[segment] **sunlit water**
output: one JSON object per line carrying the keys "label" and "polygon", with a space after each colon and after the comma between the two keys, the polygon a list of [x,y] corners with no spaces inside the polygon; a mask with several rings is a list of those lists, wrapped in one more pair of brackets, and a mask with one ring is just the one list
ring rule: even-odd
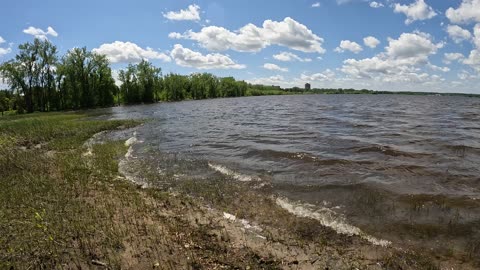
{"label": "sunlit water", "polygon": [[271,184],[276,194],[291,201],[331,209],[353,224],[374,235],[399,243],[441,248],[447,240],[454,250],[475,251],[475,241],[480,242],[480,99],[457,97],[382,95],[304,95],[300,96],[273,96],[207,100],[113,108],[108,113],[110,118],[145,118],[151,120],[137,130],[136,140],[143,142],[135,145],[129,155],[154,165],[152,173],[174,175],[173,179],[181,177],[203,178],[216,173],[228,174],[240,182],[253,181]]}

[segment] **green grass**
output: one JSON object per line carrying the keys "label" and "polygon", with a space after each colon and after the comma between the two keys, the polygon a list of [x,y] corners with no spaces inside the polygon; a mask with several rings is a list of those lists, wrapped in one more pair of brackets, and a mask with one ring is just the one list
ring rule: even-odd
{"label": "green grass", "polygon": [[189,205],[190,211],[199,211],[186,197],[173,196],[158,190],[142,190],[119,176],[117,163],[127,150],[123,141],[110,141],[93,145],[93,155],[87,157],[83,155],[86,150],[83,145],[86,140],[99,131],[132,127],[140,123],[135,121],[102,121],[86,120],[85,115],[72,113],[46,113],[0,118],[0,269],[91,269],[95,267],[113,269],[148,269],[154,267],[165,269],[227,268],[232,269],[277,269],[277,263],[263,259],[248,249],[232,249],[229,241],[216,239],[211,232],[218,228],[210,223],[193,225],[185,216],[185,205]]}
{"label": "green grass", "polygon": [[[53,268],[63,264],[80,266],[88,261],[82,254],[93,246],[92,242],[103,241],[105,247],[113,247],[118,245],[114,231],[105,227],[112,225],[102,223],[98,216],[106,214],[96,210],[94,205],[86,203],[92,191],[103,188],[117,172],[115,156],[121,155],[125,150],[122,142],[113,142],[97,147],[101,147],[90,163],[82,157],[82,145],[87,138],[100,131],[133,126],[138,123],[131,121],[83,121],[84,116],[76,114],[52,114],[36,114],[1,118],[0,123],[0,196],[0,269],[11,267],[21,269],[30,267],[41,268]],[[95,234],[99,229],[105,234],[100,238]]]}

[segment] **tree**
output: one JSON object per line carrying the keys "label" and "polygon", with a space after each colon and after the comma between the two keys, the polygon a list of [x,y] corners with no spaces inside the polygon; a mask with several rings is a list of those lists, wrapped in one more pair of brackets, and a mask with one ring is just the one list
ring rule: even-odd
{"label": "tree", "polygon": [[234,78],[232,77],[225,77],[220,80],[220,89],[223,97],[234,97],[238,96],[239,90],[238,91],[238,86]]}
{"label": "tree", "polygon": [[108,60],[105,55],[99,55],[86,50],[85,46],[84,48],[75,48],[69,51],[62,59],[61,63],[58,67],[58,75],[56,80],[60,92],[62,107],[75,109],[82,108],[88,108],[110,106],[114,104],[114,94],[116,90],[116,86]]}
{"label": "tree", "polygon": [[126,70],[120,70],[119,75],[119,79],[122,83],[120,90],[122,94],[123,98],[123,102],[128,103],[126,104],[138,103],[141,101],[141,97],[140,90],[136,74],[136,68],[133,64],[129,64]]}
{"label": "tree", "polygon": [[44,111],[49,109],[49,103],[54,90],[55,67],[57,59],[57,50],[55,46],[47,40],[34,39],[33,44],[29,42],[19,45],[19,51],[14,60],[7,61],[0,68],[0,72],[4,79],[10,86],[12,92],[15,92],[24,99],[27,112],[32,112],[35,110],[40,110]]}
{"label": "tree", "polygon": [[151,103],[155,101],[155,92],[160,80],[161,73],[161,69],[155,67],[149,62],[143,59],[135,68],[139,86],[142,97],[142,101],[146,103]]}
{"label": "tree", "polygon": [[5,92],[4,91],[0,91],[0,109],[2,116],[4,115],[4,111],[8,111],[10,106],[10,101]]}
{"label": "tree", "polygon": [[51,106],[58,107],[56,94],[55,89],[55,82],[56,66],[58,62],[57,49],[53,44],[47,40],[38,44],[39,50],[39,54],[41,61],[39,66],[40,70],[39,79],[39,88],[42,89],[40,97],[39,96],[40,102],[40,110],[45,111],[51,110]]}

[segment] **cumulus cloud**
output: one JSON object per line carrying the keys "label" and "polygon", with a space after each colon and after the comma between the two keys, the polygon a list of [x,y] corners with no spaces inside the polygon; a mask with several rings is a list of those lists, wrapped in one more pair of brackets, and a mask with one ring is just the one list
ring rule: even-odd
{"label": "cumulus cloud", "polygon": [[338,52],[350,51],[354,53],[358,53],[364,49],[358,44],[358,43],[347,40],[342,40],[340,43],[339,47],[336,48],[335,51]]}
{"label": "cumulus cloud", "polygon": [[313,6],[310,7],[317,8],[321,6],[320,2],[317,2],[311,5]]}
{"label": "cumulus cloud", "polygon": [[446,64],[450,64],[454,61],[459,61],[465,58],[463,54],[459,53],[445,53],[443,62]]}
{"label": "cumulus cloud", "polygon": [[279,75],[275,75],[275,76],[266,77],[249,79],[245,81],[252,84],[273,85],[278,86],[287,87],[292,85],[291,82],[287,82],[283,76]]}
{"label": "cumulus cloud", "polygon": [[1,48],[0,46],[0,57],[1,57],[12,52],[11,48],[10,47],[8,48]]}
{"label": "cumulus cloud", "polygon": [[413,33],[402,33],[398,39],[390,39],[389,44],[386,48],[386,53],[393,58],[414,60],[415,63],[422,60],[427,58],[431,54],[435,54],[437,50],[443,47],[445,43],[439,43],[435,44],[432,40],[432,37],[428,34],[420,32],[415,32]]}
{"label": "cumulus cloud", "polygon": [[379,2],[373,1],[369,3],[370,7],[375,8],[379,8],[384,7],[384,4],[383,4]]}
{"label": "cumulus cloud", "polygon": [[329,69],[326,69],[324,72],[316,73],[310,75],[302,74],[301,73],[300,79],[303,81],[314,82],[318,82],[333,81],[335,78],[335,72]]}
{"label": "cumulus cloud", "polygon": [[448,72],[450,71],[450,68],[446,67],[442,67],[429,63],[426,65],[431,69],[435,71]]}
{"label": "cumulus cloud", "polygon": [[231,31],[222,27],[214,26],[203,27],[198,33],[191,30],[183,34],[177,33],[170,33],[168,37],[179,39],[179,38],[188,39],[196,41],[203,47],[212,51],[223,51],[231,49],[236,51],[245,52],[257,52],[269,46],[274,45],[283,46],[295,50],[306,52],[311,52],[324,53],[325,51],[322,47],[323,39],[315,34],[304,25],[287,16],[283,21],[278,21],[266,20],[261,27],[255,25],[250,23],[235,31]]}
{"label": "cumulus cloud", "polygon": [[170,55],[174,60],[176,64],[185,67],[190,67],[200,69],[242,69],[246,67],[245,65],[238,64],[233,61],[230,57],[218,53],[208,54],[204,55],[199,52],[193,51],[187,48],[184,48],[181,44],[176,44],[170,54]]}
{"label": "cumulus cloud", "polygon": [[166,18],[170,20],[180,21],[182,20],[199,21],[200,19],[200,8],[198,5],[192,4],[194,5],[189,5],[187,9],[181,10],[177,12],[174,11],[170,11],[162,15]]}
{"label": "cumulus cloud", "polygon": [[92,51],[95,53],[106,55],[108,59],[111,63],[132,63],[139,62],[143,59],[158,59],[167,62],[171,61],[170,57],[163,53],[158,52],[148,47],[144,49],[134,43],[130,42],[114,41],[116,42],[103,44],[98,48],[94,48]]}
{"label": "cumulus cloud", "polygon": [[310,62],[313,60],[309,58],[302,58],[295,54],[290,52],[280,52],[279,54],[273,55],[273,58],[279,61],[288,62],[295,61],[306,62]]}
{"label": "cumulus cloud", "polygon": [[36,38],[44,40],[48,38],[47,36],[57,37],[58,35],[58,34],[51,26],[47,27],[47,31],[45,31],[39,28],[36,28],[31,26],[23,30],[23,33],[27,34],[32,35]]}
{"label": "cumulus cloud", "polygon": [[371,58],[367,58],[358,60],[354,59],[349,59],[345,60],[340,70],[348,76],[357,79],[371,79],[380,80],[384,82],[424,82],[438,79],[426,73],[421,71],[420,67],[429,65],[428,56],[435,54],[439,48],[443,47],[443,43],[434,43],[430,35],[420,32],[413,33],[402,33],[398,39],[389,39],[389,43],[383,52]]}
{"label": "cumulus cloud", "polygon": [[[0,57],[1,57],[11,52],[12,51],[10,47],[8,48],[1,48],[0,46]],[[0,35],[0,44],[4,43],[6,42]]]}
{"label": "cumulus cloud", "polygon": [[433,8],[427,5],[424,0],[416,0],[415,2],[409,5],[403,5],[396,3],[394,6],[394,12],[397,13],[402,13],[404,14],[408,17],[405,21],[406,24],[409,24],[415,21],[420,20],[425,20],[430,19],[436,16],[437,14],[433,9]]}
{"label": "cumulus cloud", "polygon": [[468,30],[464,29],[457,25],[448,25],[446,30],[451,39],[456,43],[461,43],[462,41],[469,40],[472,36],[470,32]]}
{"label": "cumulus cloud", "polygon": [[480,49],[480,23],[476,25],[475,25],[473,33],[474,33],[473,40],[474,43],[477,49]]}
{"label": "cumulus cloud", "polygon": [[473,33],[473,42],[475,46],[476,47],[472,50],[467,58],[463,60],[463,63],[470,66],[478,72],[480,73],[480,23],[475,25]]}
{"label": "cumulus cloud", "polygon": [[263,68],[269,70],[285,72],[288,72],[288,68],[283,68],[275,64],[269,63],[267,63],[263,65]]}
{"label": "cumulus cloud", "polygon": [[376,38],[372,36],[368,36],[363,39],[365,46],[367,46],[373,49],[374,48],[376,48],[380,43],[380,41]]}
{"label": "cumulus cloud", "polygon": [[480,0],[463,0],[460,5],[457,9],[451,7],[447,9],[445,14],[448,19],[453,23],[460,24],[465,24],[475,22],[480,22]]}

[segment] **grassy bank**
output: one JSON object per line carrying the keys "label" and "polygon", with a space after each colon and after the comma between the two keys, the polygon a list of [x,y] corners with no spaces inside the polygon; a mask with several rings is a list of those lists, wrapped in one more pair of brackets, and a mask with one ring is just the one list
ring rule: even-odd
{"label": "grassy bank", "polygon": [[118,162],[127,151],[124,141],[109,141],[93,145],[89,155],[84,142],[100,131],[132,128],[141,123],[134,121],[101,121],[87,120],[85,115],[70,113],[50,113],[0,118],[0,269],[151,269],[326,269],[436,269],[439,265],[421,254],[374,246],[359,238],[336,234],[333,230],[320,226],[317,221],[306,218],[297,218],[278,207],[268,188],[255,190],[248,184],[239,184],[231,178],[221,178],[202,181],[181,181],[166,189],[142,189],[128,181],[118,173]]}

